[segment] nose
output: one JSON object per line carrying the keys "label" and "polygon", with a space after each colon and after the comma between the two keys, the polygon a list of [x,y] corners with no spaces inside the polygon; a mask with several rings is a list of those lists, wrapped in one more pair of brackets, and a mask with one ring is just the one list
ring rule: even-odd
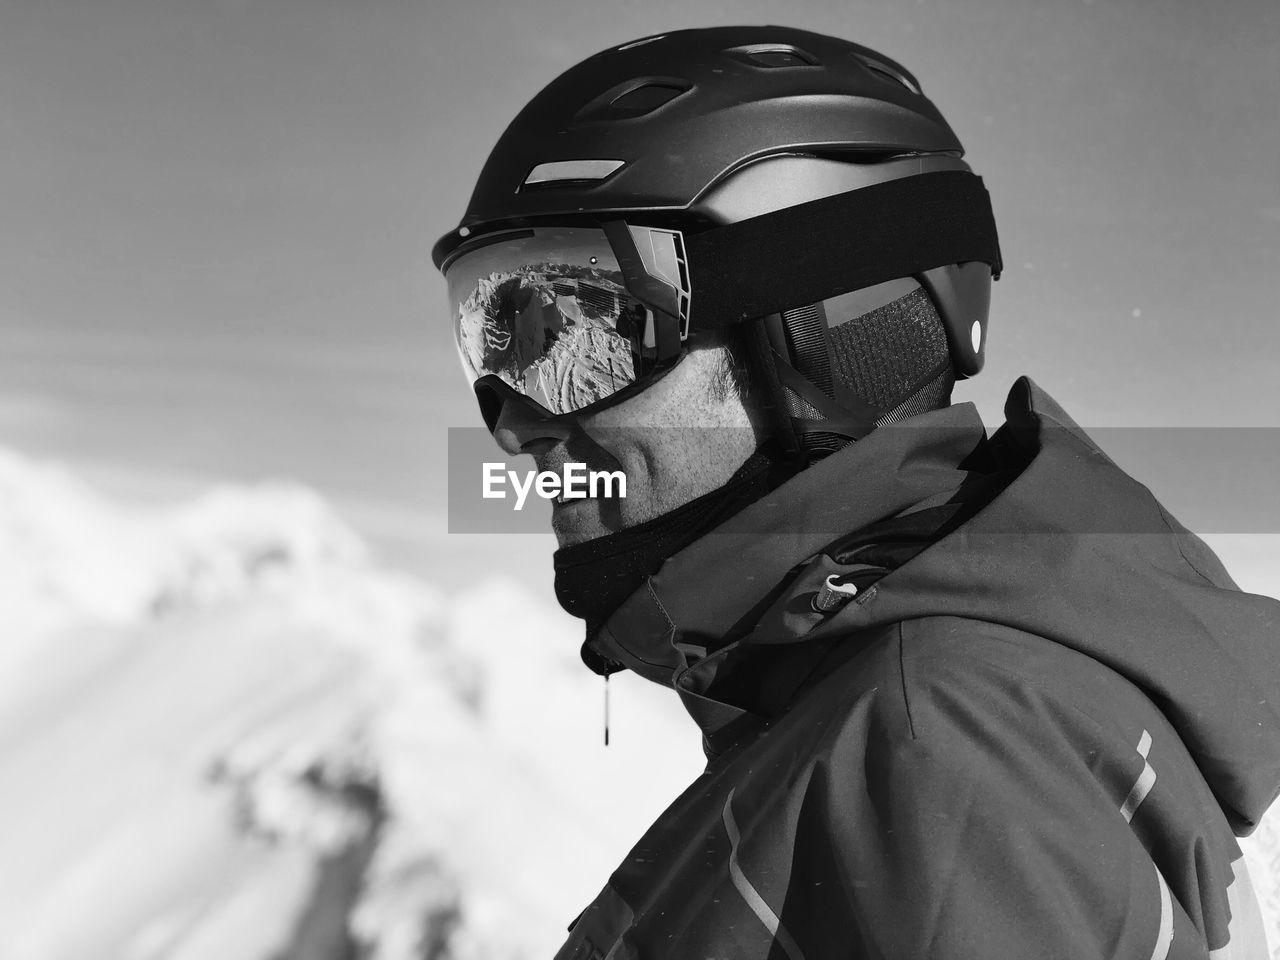
{"label": "nose", "polygon": [[500,447],[509,455],[539,452],[539,447],[549,447],[570,438],[573,426],[562,420],[552,419],[530,405],[520,396],[505,399],[492,426],[493,436]]}

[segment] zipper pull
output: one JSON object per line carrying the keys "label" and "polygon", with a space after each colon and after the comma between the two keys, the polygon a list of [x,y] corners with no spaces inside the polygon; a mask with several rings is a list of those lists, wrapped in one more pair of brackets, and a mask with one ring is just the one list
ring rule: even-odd
{"label": "zipper pull", "polygon": [[606,673],[604,677],[604,745],[609,747],[609,677]]}
{"label": "zipper pull", "polygon": [[830,574],[825,580],[817,593],[811,600],[811,605],[816,612],[827,614],[838,610],[858,595],[858,588],[854,582],[843,582],[844,575],[838,574]]}

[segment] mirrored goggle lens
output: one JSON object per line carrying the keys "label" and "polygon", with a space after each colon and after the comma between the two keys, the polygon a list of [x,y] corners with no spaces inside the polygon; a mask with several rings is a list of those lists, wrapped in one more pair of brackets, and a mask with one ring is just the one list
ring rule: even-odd
{"label": "mirrored goggle lens", "polygon": [[473,382],[491,373],[556,416],[581,409],[632,384],[651,367],[656,351],[650,311],[627,291],[617,259],[602,230],[590,228],[540,228],[489,238],[492,242],[462,253],[444,268],[455,322],[455,337],[465,370]]}

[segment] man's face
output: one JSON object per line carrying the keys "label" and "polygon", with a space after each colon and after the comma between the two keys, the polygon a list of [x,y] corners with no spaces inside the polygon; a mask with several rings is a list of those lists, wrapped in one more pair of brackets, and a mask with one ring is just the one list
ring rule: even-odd
{"label": "man's face", "polygon": [[549,424],[532,418],[517,404],[507,403],[496,424],[493,436],[508,454],[528,453],[534,457],[538,470],[559,473],[566,462],[585,463],[590,471],[622,471],[626,477],[626,498],[605,499],[589,498],[554,502],[552,525],[561,548],[613,533],[663,514],[723,485],[757,447],[757,432],[746,406],[734,391],[718,390],[727,353],[722,345],[692,349],[669,373],[635,396],[597,412]]}

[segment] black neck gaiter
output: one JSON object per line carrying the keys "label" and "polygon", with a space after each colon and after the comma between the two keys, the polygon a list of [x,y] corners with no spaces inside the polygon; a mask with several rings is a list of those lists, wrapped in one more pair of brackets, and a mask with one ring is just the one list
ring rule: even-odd
{"label": "black neck gaiter", "polygon": [[563,609],[586,622],[588,638],[592,637],[607,618],[669,558],[780,484],[792,472],[760,450],[745,461],[725,485],[663,515],[618,532],[558,550],[553,556],[556,598]]}

